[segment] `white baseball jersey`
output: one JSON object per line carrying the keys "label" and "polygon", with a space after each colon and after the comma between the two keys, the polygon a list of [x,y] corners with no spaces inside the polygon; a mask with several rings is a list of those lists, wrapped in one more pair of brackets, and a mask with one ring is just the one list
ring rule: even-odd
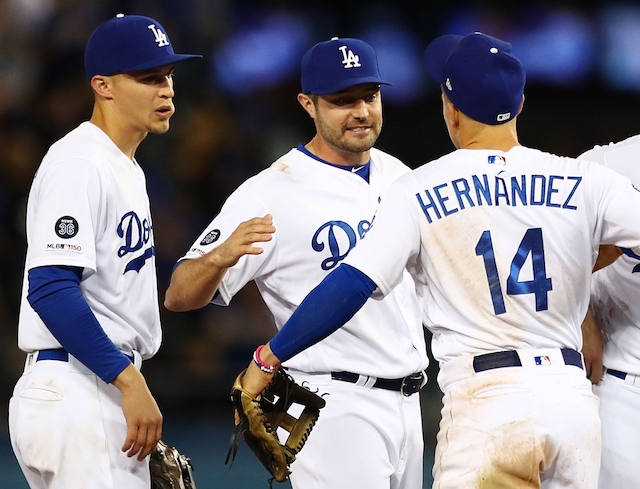
{"label": "white baseball jersey", "polygon": [[[582,347],[581,324],[588,306],[591,272],[600,242],[640,249],[640,224],[634,211],[640,207],[640,194],[625,178],[597,164],[560,157],[517,145],[508,152],[459,149],[398,179],[387,192],[366,239],[344,261],[368,275],[379,286],[373,297],[384,297],[399,282],[405,269],[410,271],[420,289],[426,326],[433,332],[433,356],[441,362],[438,380],[444,396],[433,471],[435,487],[442,489],[484,486],[524,487],[539,480],[548,489],[596,487],[600,456],[600,427],[597,402],[579,359],[569,363],[565,356]],[[508,350],[513,350],[518,362],[490,359],[513,357]]]}
{"label": "white baseball jersey", "polygon": [[[640,375],[640,303],[638,299],[640,292],[640,260],[624,255],[611,265],[594,273],[592,288],[592,307],[597,323],[606,333],[603,354],[603,362],[606,367],[624,372]],[[640,188],[640,134],[622,141],[605,146],[598,146],[584,153],[580,158],[597,162],[630,178],[635,187]]]}
{"label": "white baseball jersey", "polygon": [[[273,215],[276,231],[271,241],[259,245],[265,250],[262,254],[242,257],[237,265],[227,271],[214,303],[228,304],[232,297],[250,281],[254,280],[278,327],[282,326],[311,289],[318,285],[325,275],[338,266],[367,233],[381,197],[393,181],[410,170],[398,160],[376,149],[371,150],[370,183],[344,169],[332,167],[293,148],[265,170],[245,182],[230,196],[217,217],[210,223],[184,258],[192,259],[204,255],[229,237],[241,222],[269,213]],[[370,301],[343,327],[322,341],[286,362],[288,367],[304,372],[348,371],[382,378],[400,378],[421,370],[428,366],[419,307],[415,298],[414,285],[407,273],[387,301]],[[379,256],[380,261],[388,259],[386,251]]]}
{"label": "white baseball jersey", "polygon": [[[640,439],[631,427],[640,425],[640,300],[640,255],[630,256],[624,254],[612,264],[594,273],[591,290],[591,306],[596,322],[604,331],[603,362],[605,368],[623,372],[624,380],[610,373],[605,373],[599,383],[593,388],[600,401],[599,407],[602,429],[602,454],[599,487],[604,488],[634,489],[640,486],[640,473],[638,469],[640,449]],[[634,136],[623,141],[605,146],[597,146],[583,154],[581,158],[595,161],[630,178],[636,187],[640,189],[640,136]],[[638,206],[629,201],[629,206],[637,211]]]}
{"label": "white baseball jersey", "polygon": [[30,191],[27,212],[27,232],[28,242],[18,335],[19,347],[26,352],[61,347],[26,299],[28,290],[27,273],[32,268],[52,265],[82,267],[84,271],[80,290],[107,335],[122,352],[129,353],[135,350],[145,359],[154,355],[160,346],[161,338],[153,230],[144,174],[141,168],[122,153],[109,137],[93,124],[85,122],[51,146],[36,174]]}
{"label": "white baseball jersey", "polygon": [[487,150],[459,150],[421,167],[399,179],[389,190],[366,240],[344,261],[366,273],[378,286],[383,297],[399,283],[406,265],[422,289],[424,322],[434,335],[433,351],[435,358],[442,362],[466,354],[475,354],[508,349],[546,348],[569,348],[580,350],[582,343],[581,326],[589,301],[591,271],[600,243],[611,243],[640,250],[640,222],[636,214],[640,205],[640,194],[627,179],[599,165],[556,156],[518,145],[507,152]]}
{"label": "white baseball jersey", "polygon": [[596,322],[604,331],[605,337],[603,348],[603,363],[605,367],[627,373],[640,376],[640,259],[623,255],[612,264],[594,273],[591,294],[591,304]]}

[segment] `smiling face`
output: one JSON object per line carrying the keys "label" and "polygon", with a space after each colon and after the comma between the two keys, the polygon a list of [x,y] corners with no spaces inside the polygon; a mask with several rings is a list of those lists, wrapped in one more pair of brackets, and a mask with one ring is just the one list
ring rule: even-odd
{"label": "smiling face", "polygon": [[120,120],[133,131],[146,133],[163,134],[169,130],[169,120],[176,110],[173,104],[174,91],[173,86],[173,66],[165,66],[158,68],[135,72],[118,74],[111,77],[111,89],[116,110]]}
{"label": "smiling face", "polygon": [[[379,85],[375,84],[365,84],[354,86],[337,93],[321,96],[298,95],[299,101],[315,121],[317,133],[313,143],[313,148],[320,148],[318,152],[328,151],[347,160],[344,164],[354,164],[367,163],[369,156],[368,152],[375,143],[380,134],[382,125],[382,106]],[[333,163],[343,164],[320,154],[316,154]]]}

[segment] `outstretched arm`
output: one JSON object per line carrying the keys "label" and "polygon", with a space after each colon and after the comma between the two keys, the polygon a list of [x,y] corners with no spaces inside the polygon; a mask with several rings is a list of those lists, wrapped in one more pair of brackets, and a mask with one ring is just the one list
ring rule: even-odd
{"label": "outstretched arm", "polygon": [[[325,277],[323,281],[307,295],[290,318],[268,344],[261,348],[259,360],[264,364],[276,367],[281,363],[289,359],[325,338],[349,321],[366,302],[376,288],[376,284],[366,275],[357,269],[343,263],[335,270]],[[243,379],[243,388],[254,396],[258,395],[268,384],[272,375],[260,369],[255,362],[251,362]]]}
{"label": "outstretched arm", "polygon": [[253,245],[257,243],[270,241],[275,230],[272,218],[269,214],[263,217],[257,217],[241,223],[225,242],[202,257],[194,259],[184,260],[176,267],[172,275],[170,285],[166,292],[164,304],[167,309],[177,312],[182,312],[201,308],[207,305],[213,298],[228,268],[234,266],[243,255],[256,255],[262,253],[263,249]]}

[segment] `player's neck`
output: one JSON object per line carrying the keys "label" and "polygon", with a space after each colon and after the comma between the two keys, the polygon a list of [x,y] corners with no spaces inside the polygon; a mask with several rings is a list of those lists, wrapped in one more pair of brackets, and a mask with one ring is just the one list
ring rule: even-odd
{"label": "player's neck", "polygon": [[103,111],[94,109],[90,122],[100,128],[129,159],[133,161],[137,149],[142,140],[146,137],[147,133],[140,133],[118,123],[105,115]]}
{"label": "player's neck", "polygon": [[481,124],[475,124],[469,127],[461,127],[457,135],[457,139],[454,143],[458,149],[487,149],[504,151],[508,151],[514,147],[520,145],[518,139],[515,124],[508,124],[496,126]]}
{"label": "player's neck", "polygon": [[333,145],[329,144],[321,138],[315,137],[304,147],[310,152],[319,158],[332,164],[340,166],[357,166],[366,164],[370,158],[370,151],[356,152],[342,150]]}

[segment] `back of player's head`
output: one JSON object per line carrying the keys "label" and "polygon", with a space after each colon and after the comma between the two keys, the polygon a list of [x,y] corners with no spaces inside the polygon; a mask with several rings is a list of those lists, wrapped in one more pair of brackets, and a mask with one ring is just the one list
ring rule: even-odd
{"label": "back of player's head", "polygon": [[381,78],[376,53],[369,44],[359,39],[334,37],[330,40],[318,43],[309,49],[302,58],[301,71],[301,78],[302,92],[306,94],[325,95],[338,92],[359,84],[373,83],[389,85],[392,84]]}
{"label": "back of player's head", "polygon": [[492,125],[502,124],[516,117],[522,104],[525,82],[525,71],[521,62],[513,55],[511,44],[490,36],[477,32],[466,36],[446,35],[435,39],[426,47],[425,58],[427,70],[434,79],[442,85],[444,92],[452,103],[464,114],[477,121]]}
{"label": "back of player's head", "polygon": [[90,36],[85,49],[85,70],[87,79],[91,80],[96,75],[109,75],[151,69],[169,65],[189,59],[203,57],[199,55],[183,54],[175,54],[172,45],[164,28],[155,20],[145,16],[117,14],[116,16],[100,25]]}

